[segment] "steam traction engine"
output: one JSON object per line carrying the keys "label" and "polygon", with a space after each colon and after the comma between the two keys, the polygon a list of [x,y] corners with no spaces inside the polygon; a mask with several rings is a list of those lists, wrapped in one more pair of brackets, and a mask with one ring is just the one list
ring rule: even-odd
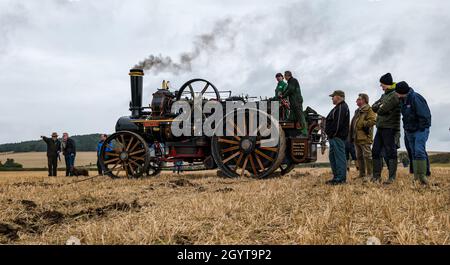
{"label": "steam traction engine", "polygon": [[[317,144],[321,145],[322,153],[325,149],[326,137],[324,130],[324,118],[308,107],[305,112],[308,128],[308,136],[302,136],[293,122],[282,120],[274,122],[271,118],[270,111],[257,113],[259,119],[263,114],[271,126],[276,126],[278,140],[276,145],[269,147],[261,143],[271,137],[265,137],[258,133],[250,133],[250,128],[255,128],[252,123],[258,121],[253,112],[244,111],[238,127],[237,111],[225,114],[231,115],[231,119],[223,119],[224,123],[229,122],[228,126],[223,125],[223,131],[232,128],[233,137],[225,132],[220,136],[174,136],[171,130],[171,126],[178,114],[171,112],[173,103],[179,101],[186,101],[191,106],[194,113],[194,97],[201,98],[203,105],[210,101],[215,101],[221,103],[224,110],[227,102],[245,102],[249,101],[248,97],[241,97],[231,96],[231,91],[220,91],[209,81],[202,79],[194,79],[187,82],[177,91],[173,92],[169,91],[167,82],[163,82],[163,87],[155,92],[150,107],[142,107],[143,80],[144,72],[139,69],[130,69],[131,89],[130,116],[121,117],[116,124],[115,133],[108,137],[100,152],[100,162],[109,176],[113,178],[138,178],[144,176],[154,176],[170,164],[181,161],[194,165],[201,165],[206,169],[220,169],[223,175],[227,177],[248,176],[258,178],[270,177],[274,172],[279,171],[283,175],[292,170],[296,164],[313,162],[317,161]],[[202,113],[203,123],[208,116]],[[224,98],[220,97],[225,93],[229,94]]]}

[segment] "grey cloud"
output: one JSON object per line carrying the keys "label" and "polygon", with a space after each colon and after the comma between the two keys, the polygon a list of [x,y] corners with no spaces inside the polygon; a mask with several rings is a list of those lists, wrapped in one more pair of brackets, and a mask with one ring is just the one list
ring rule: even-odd
{"label": "grey cloud", "polygon": [[[377,81],[382,74],[390,71],[396,79],[404,79],[427,98],[433,113],[433,125],[429,148],[450,150],[449,140],[439,124],[446,124],[445,103],[450,101],[448,68],[450,60],[450,38],[448,34],[450,5],[449,1],[315,1],[255,1],[251,3],[239,1],[133,1],[131,5],[120,1],[78,1],[48,0],[44,1],[10,1],[26,7],[22,9],[0,4],[0,14],[13,13],[24,23],[30,23],[34,27],[4,28],[0,24],[0,32],[7,32],[8,45],[17,47],[14,54],[6,50],[4,60],[0,60],[0,71],[8,70],[12,74],[0,76],[0,90],[9,99],[0,105],[1,113],[9,113],[10,118],[0,118],[0,123],[7,123],[11,133],[3,132],[0,136],[0,143],[20,138],[28,141],[35,132],[44,133],[54,126],[71,129],[74,133],[111,131],[118,116],[128,114],[127,104],[130,96],[127,72],[129,68],[150,54],[158,66],[150,64],[145,77],[145,104],[149,103],[151,94],[163,79],[171,81],[173,90],[189,79],[199,77],[210,80],[220,89],[257,96],[273,96],[275,73],[290,69],[299,78],[305,103],[325,115],[332,106],[327,95],[334,89],[345,89],[350,107],[355,109],[353,101],[359,92],[367,92],[373,101],[382,95]],[[34,108],[33,119],[39,125],[31,124],[27,132],[20,132],[21,124],[13,122],[18,118],[29,115],[28,110],[9,111],[17,105]],[[58,68],[58,76],[48,74]],[[54,115],[52,109],[58,110]]]}
{"label": "grey cloud", "polygon": [[10,39],[16,30],[16,29],[27,25],[28,22],[27,17],[27,12],[25,8],[21,3],[8,1],[8,2],[2,4],[6,6],[0,5],[1,8],[0,13],[0,55],[6,52],[7,46],[12,44]]}

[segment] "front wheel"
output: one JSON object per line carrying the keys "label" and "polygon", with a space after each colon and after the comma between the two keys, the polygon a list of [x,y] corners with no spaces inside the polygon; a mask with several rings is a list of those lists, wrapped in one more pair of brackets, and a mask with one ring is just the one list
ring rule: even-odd
{"label": "front wheel", "polygon": [[122,131],[113,134],[106,139],[104,144],[103,144],[100,152],[99,161],[105,171],[105,174],[113,178],[137,178],[142,177],[147,170],[149,165],[149,149],[147,144],[141,136],[135,133],[127,131]]}

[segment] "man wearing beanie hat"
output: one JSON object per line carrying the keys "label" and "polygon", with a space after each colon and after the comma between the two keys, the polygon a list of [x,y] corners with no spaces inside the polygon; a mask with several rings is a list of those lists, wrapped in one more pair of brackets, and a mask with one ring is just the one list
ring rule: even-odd
{"label": "man wearing beanie hat", "polygon": [[57,159],[61,150],[61,144],[59,140],[58,141],[58,136],[56,132],[53,132],[50,138],[43,136],[40,137],[46,142],[47,146],[48,170],[48,176],[57,176]]}
{"label": "man wearing beanie hat", "polygon": [[405,134],[405,139],[413,160],[413,171],[415,180],[420,180],[422,184],[428,184],[427,173],[427,160],[426,145],[429,135],[429,129],[431,126],[431,112],[425,99],[419,94],[414,91],[406,82],[403,81],[398,83],[395,90],[397,95],[400,99],[402,117]]}
{"label": "man wearing beanie hat", "polygon": [[373,174],[372,181],[381,181],[382,162],[381,155],[384,148],[385,157],[388,162],[389,180],[384,184],[389,184],[393,183],[396,177],[397,169],[397,161],[398,133],[400,130],[400,104],[399,99],[396,95],[395,90],[396,84],[393,82],[391,73],[387,73],[380,78],[380,85],[383,89],[384,93],[379,100],[372,105],[373,112],[377,113],[377,118],[376,125],[377,129],[372,150],[373,168]]}
{"label": "man wearing beanie hat", "polygon": [[380,78],[380,83],[386,85],[391,86],[395,83],[393,83],[393,79],[391,73],[388,73],[384,75]]}

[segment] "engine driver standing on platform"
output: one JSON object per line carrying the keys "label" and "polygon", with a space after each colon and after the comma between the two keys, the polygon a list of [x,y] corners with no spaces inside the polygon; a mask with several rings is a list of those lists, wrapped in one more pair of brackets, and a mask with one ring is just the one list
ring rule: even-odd
{"label": "engine driver standing on platform", "polygon": [[295,122],[296,128],[301,128],[301,133],[305,136],[307,136],[307,126],[305,117],[302,106],[303,102],[303,98],[302,97],[299,83],[297,79],[293,77],[291,71],[285,71],[285,78],[288,82],[287,87],[284,92],[281,96],[284,97],[288,97],[290,104],[290,115],[289,119]]}
{"label": "engine driver standing on platform", "polygon": [[271,99],[275,101],[280,101],[280,120],[287,120],[289,116],[289,113],[290,105],[287,99],[282,97],[282,96],[285,91],[287,87],[287,83],[284,81],[284,77],[281,73],[277,73],[275,77],[277,82],[277,85],[275,91],[275,97]]}

